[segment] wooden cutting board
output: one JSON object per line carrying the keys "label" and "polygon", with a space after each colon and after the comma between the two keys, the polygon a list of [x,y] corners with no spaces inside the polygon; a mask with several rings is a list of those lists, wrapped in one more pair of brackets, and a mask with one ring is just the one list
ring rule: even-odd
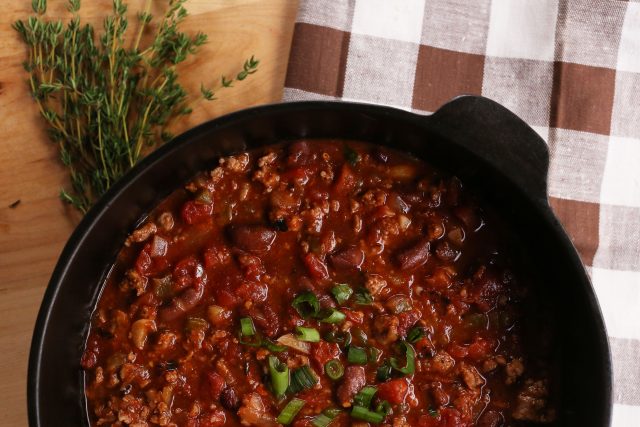
{"label": "wooden cutting board", "polygon": [[[0,423],[4,426],[26,426],[26,387],[27,361],[33,327],[43,293],[62,248],[79,219],[78,215],[59,201],[58,192],[67,182],[67,178],[57,159],[56,147],[48,141],[43,124],[29,95],[25,81],[26,75],[21,65],[25,54],[25,48],[9,24],[31,15],[30,0],[3,0],[3,17],[0,21],[0,315]],[[180,124],[177,131],[181,131],[211,118],[249,106],[280,101],[297,4],[297,0],[188,0],[187,5],[190,15],[184,28],[194,32],[201,31],[209,35],[209,42],[195,59],[184,66],[180,74],[186,87],[197,90],[202,82],[217,82],[220,75],[233,75],[245,59],[253,54],[261,61],[258,73],[234,87],[217,93],[219,100],[209,103],[201,103],[194,113]],[[101,18],[111,9],[111,0],[84,0],[80,15],[100,26]],[[49,0],[49,16],[67,18],[65,11],[66,0]],[[145,0],[127,0],[131,11],[140,11]],[[153,0],[157,15],[166,0]]]}

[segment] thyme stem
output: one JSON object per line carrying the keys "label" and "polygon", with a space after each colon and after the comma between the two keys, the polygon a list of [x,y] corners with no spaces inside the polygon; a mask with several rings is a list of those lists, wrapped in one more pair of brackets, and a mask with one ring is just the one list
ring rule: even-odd
{"label": "thyme stem", "polygon": [[[167,129],[172,122],[192,111],[191,100],[187,92],[179,82],[177,66],[191,56],[208,40],[205,34],[188,35],[179,29],[188,14],[184,4],[187,0],[166,0],[166,10],[157,24],[150,15],[152,0],[146,0],[143,11],[137,14],[139,25],[133,35],[131,47],[126,44],[128,27],[127,6],[123,0],[113,0],[112,14],[106,17],[100,34],[90,25],[80,23],[80,0],[67,0],[71,19],[64,25],[62,21],[45,19],[47,0],[32,0],[32,8],[36,15],[14,23],[13,27],[20,34],[28,50],[24,68],[29,73],[28,85],[40,113],[47,124],[50,139],[58,145],[61,161],[68,169],[72,188],[61,190],[60,198],[84,213],[118,179],[152,148],[172,138]],[[258,61],[251,56],[233,79],[222,78],[221,88],[227,88],[257,71]],[[199,99],[216,100],[213,91],[202,86]],[[153,36],[146,42],[145,30],[154,26]]]}

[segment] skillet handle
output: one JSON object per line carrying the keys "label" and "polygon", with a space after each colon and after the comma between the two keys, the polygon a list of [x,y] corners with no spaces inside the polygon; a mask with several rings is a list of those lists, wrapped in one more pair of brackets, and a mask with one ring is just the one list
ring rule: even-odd
{"label": "skillet handle", "polygon": [[448,102],[430,116],[433,126],[447,136],[493,166],[536,201],[547,206],[547,176],[549,164],[549,154],[546,143],[537,133],[522,120],[508,109],[490,99],[478,96],[460,96]]}

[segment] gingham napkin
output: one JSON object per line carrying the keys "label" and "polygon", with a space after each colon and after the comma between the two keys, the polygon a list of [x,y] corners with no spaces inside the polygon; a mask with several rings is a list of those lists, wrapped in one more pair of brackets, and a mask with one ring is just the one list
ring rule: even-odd
{"label": "gingham napkin", "polygon": [[500,102],[524,119],[548,142],[550,152],[549,191],[552,207],[570,234],[590,272],[605,317],[614,359],[614,427],[640,427],[640,3],[602,0],[301,0],[293,41],[284,100],[341,99],[385,104],[428,113],[458,94],[480,94]]}

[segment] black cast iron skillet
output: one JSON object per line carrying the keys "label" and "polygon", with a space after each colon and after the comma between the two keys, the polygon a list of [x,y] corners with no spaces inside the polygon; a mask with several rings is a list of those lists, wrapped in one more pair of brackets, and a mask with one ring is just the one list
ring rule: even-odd
{"label": "black cast iron skillet", "polygon": [[558,425],[607,427],[610,423],[612,382],[610,355],[603,319],[588,277],[576,251],[548,205],[546,187],[548,152],[544,141],[520,119],[500,105],[485,98],[465,96],[452,100],[431,116],[421,116],[388,107],[340,102],[311,102],[279,104],[248,109],[208,122],[185,133],[147,157],[111,189],[84,218],[63,250],[45,294],[33,335],[28,374],[28,411],[30,427],[88,425],[83,376],[79,363],[87,335],[91,312],[94,308],[104,279],[127,235],[157,203],[199,171],[212,167],[220,156],[285,140],[301,138],[334,138],[363,140],[409,152],[459,177],[502,213],[518,231],[518,238],[541,278],[534,292],[551,306],[559,337],[554,351],[560,375],[560,407]]}

